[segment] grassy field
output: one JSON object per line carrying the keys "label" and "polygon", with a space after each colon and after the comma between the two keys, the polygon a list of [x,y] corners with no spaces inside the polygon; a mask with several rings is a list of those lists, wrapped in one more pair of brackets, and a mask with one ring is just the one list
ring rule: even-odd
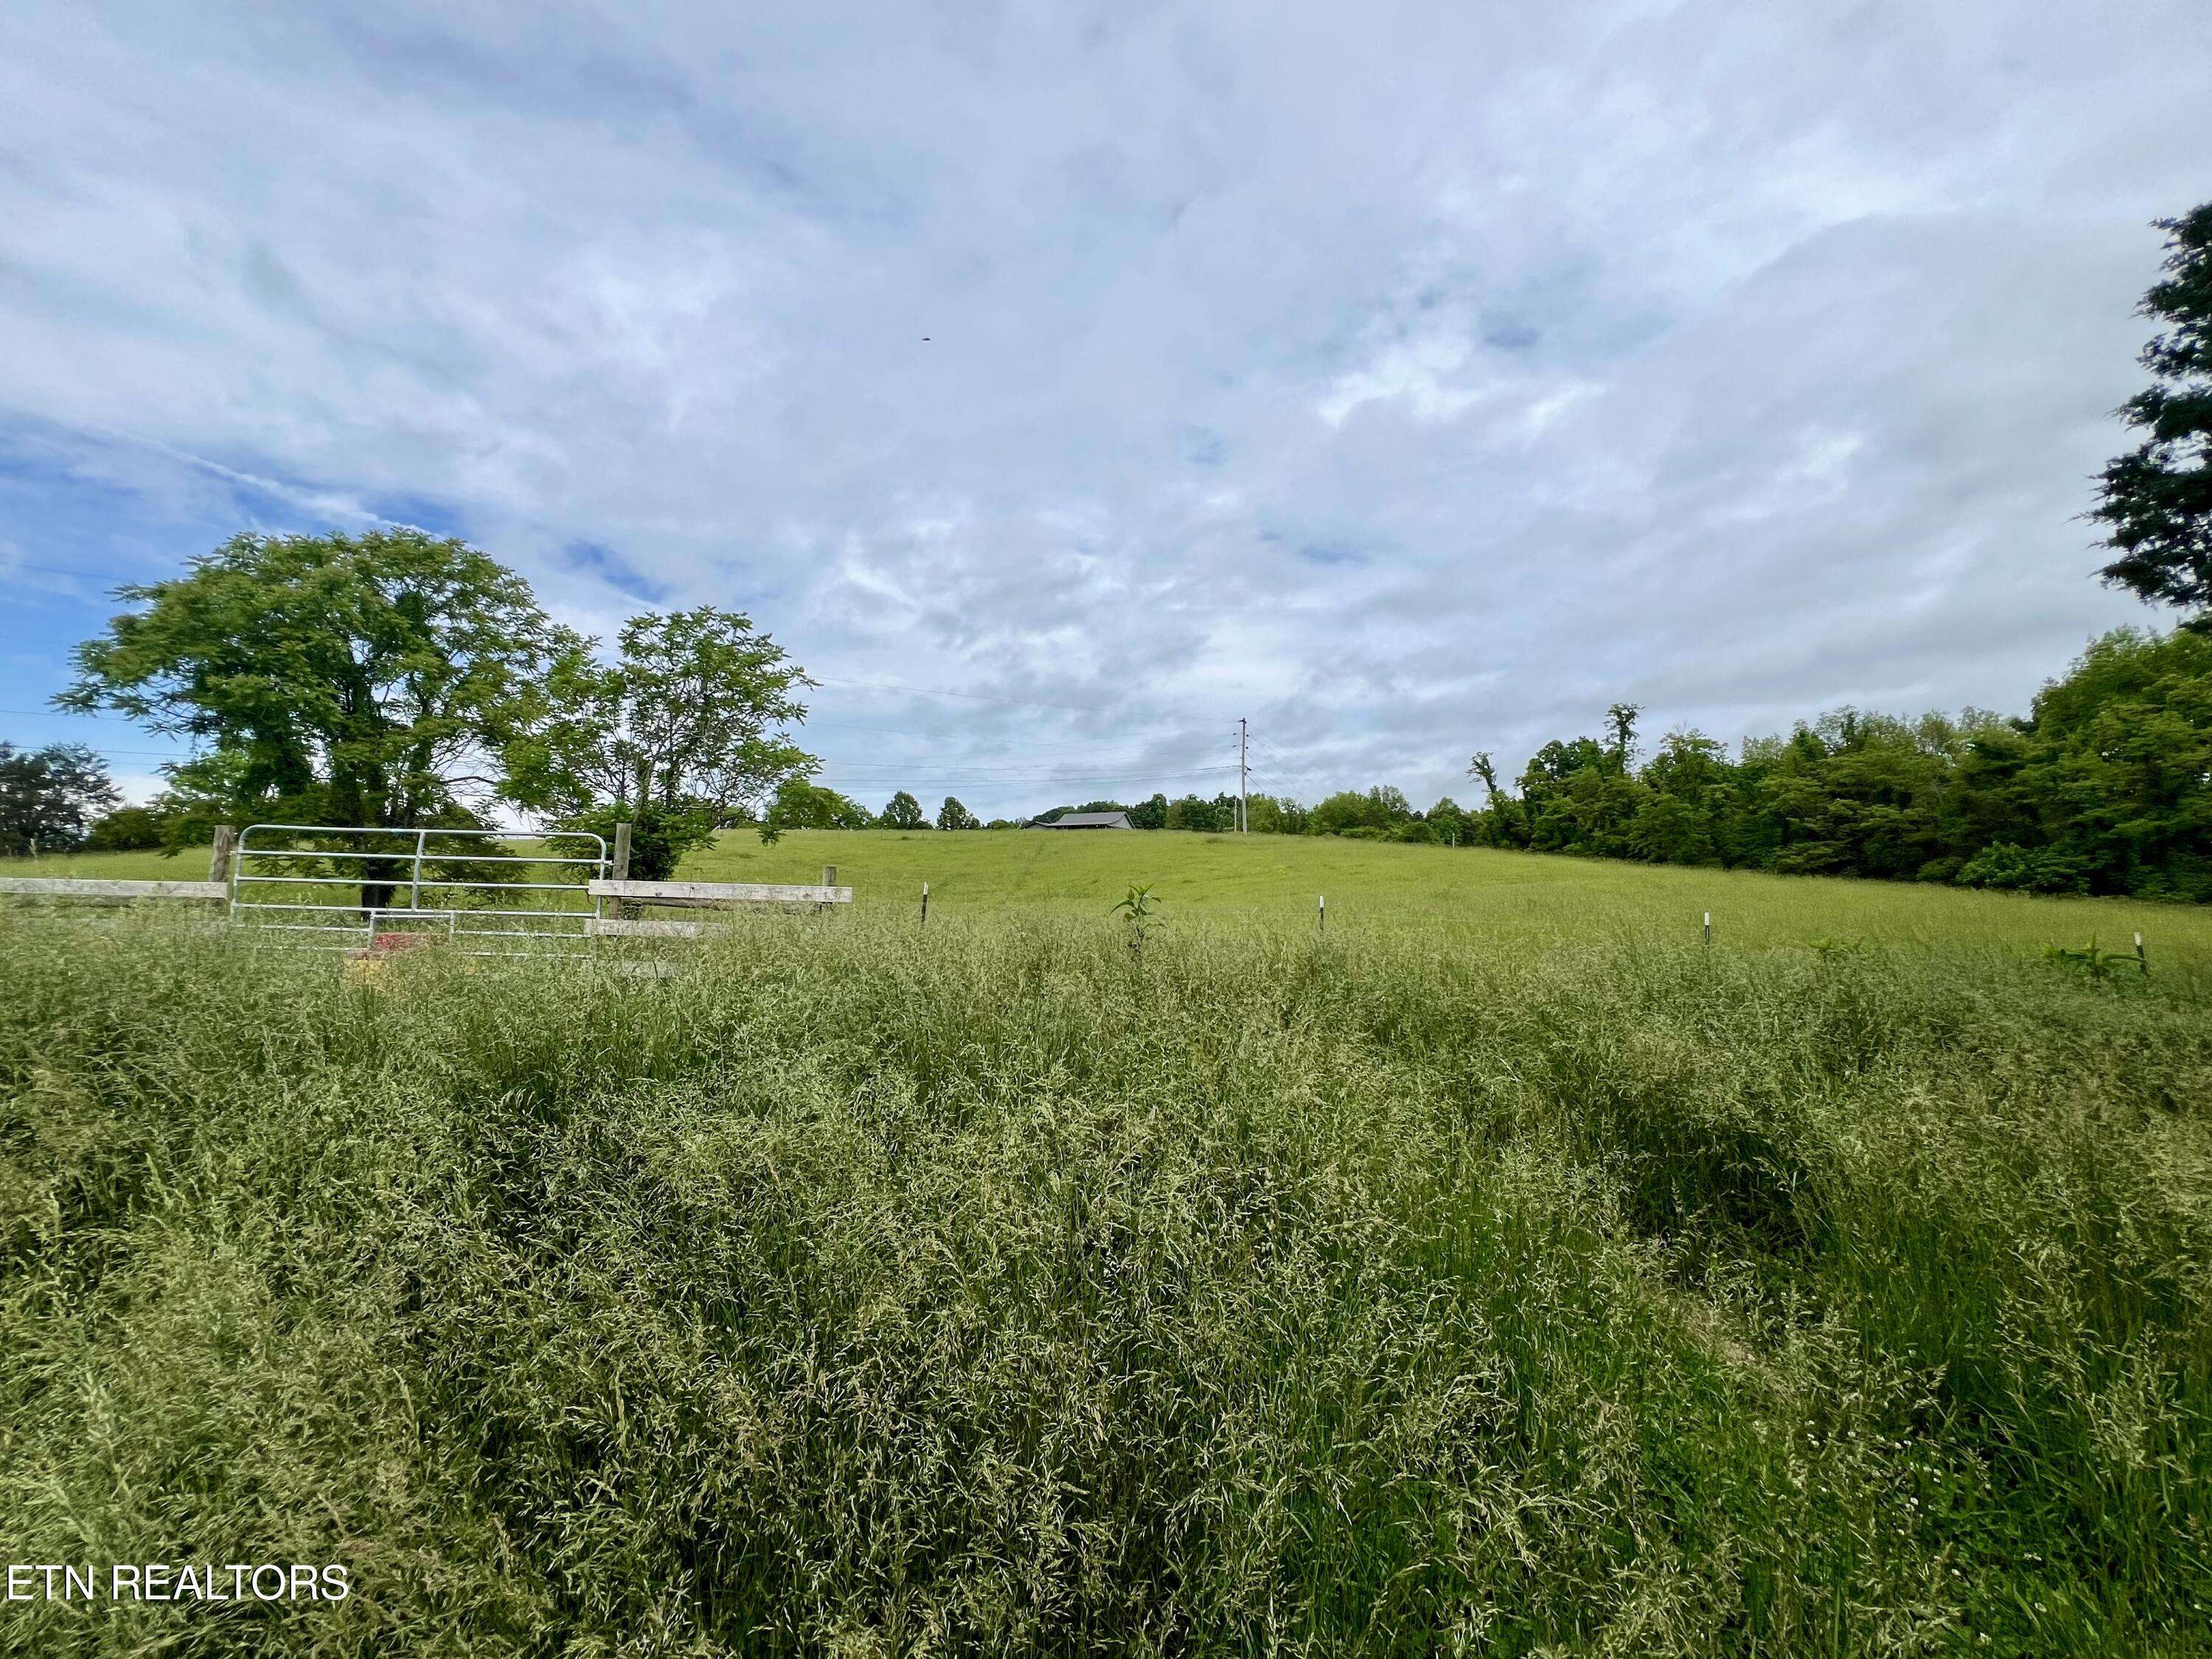
{"label": "grassy field", "polygon": [[[1802,945],[1813,939],[1903,945],[2081,945],[2094,935],[2105,947],[2127,947],[2138,930],[2163,967],[2212,969],[2212,908],[1975,892],[1946,887],[1631,865],[1604,860],[1322,838],[1169,833],[801,831],[765,846],[750,832],[732,832],[685,861],[683,878],[713,881],[811,882],[832,864],[860,907],[918,914],[922,883],[929,883],[932,919],[1038,913],[1099,916],[1133,883],[1152,885],[1168,917],[1310,925],[1325,895],[1330,928],[1396,927],[1410,919],[1443,920],[1474,938],[1513,946],[1695,937],[1710,909],[1718,944],[1752,950]],[[150,878],[204,877],[204,854],[87,854],[38,860],[37,873]],[[28,874],[31,862],[15,860],[0,869]]]}
{"label": "grassy field", "polygon": [[[685,873],[777,880],[836,865],[863,897],[850,914],[750,916],[656,979],[615,972],[617,958],[484,965],[411,951],[368,978],[211,927],[0,915],[0,1553],[11,1562],[344,1562],[355,1592],[338,1605],[110,1607],[0,1601],[0,1649],[72,1652],[2127,1654],[2212,1651],[2212,932],[2202,913],[1342,843],[1012,834],[728,840]],[[2044,941],[2118,940],[2141,925],[2157,972],[2099,979],[2042,958]],[[1138,957],[1103,909],[1133,879],[1158,885],[1168,918]]]}

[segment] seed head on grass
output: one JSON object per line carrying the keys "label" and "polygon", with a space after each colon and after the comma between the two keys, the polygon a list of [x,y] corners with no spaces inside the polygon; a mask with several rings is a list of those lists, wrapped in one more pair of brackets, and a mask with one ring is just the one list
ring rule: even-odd
{"label": "seed head on grass", "polygon": [[1303,921],[1193,921],[1152,934],[1136,974],[1089,898],[1053,915],[950,916],[922,942],[896,903],[823,928],[741,915],[669,979],[627,980],[588,960],[462,965],[412,951],[368,994],[325,959],[131,920],[0,927],[0,1548],[9,1560],[348,1560],[357,1591],[346,1604],[228,1614],[0,1603],[0,1650],[238,1651],[543,1650],[846,1651],[1867,1653],[1942,1650],[1967,1631],[2020,1653],[2190,1650],[2202,1626],[2198,1540],[2212,1534],[2212,1233],[2201,1172],[2212,1165],[2212,983],[2177,971],[2123,997],[2017,948],[1881,946],[1847,959],[1574,935],[1535,955],[1448,915],[1353,929],[1318,963]]}

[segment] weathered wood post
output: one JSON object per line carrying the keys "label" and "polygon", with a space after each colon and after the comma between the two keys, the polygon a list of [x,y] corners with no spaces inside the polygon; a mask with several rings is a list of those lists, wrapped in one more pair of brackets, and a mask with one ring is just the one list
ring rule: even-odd
{"label": "weathered wood post", "polygon": [[[821,885],[825,890],[835,886],[836,877],[836,866],[828,865],[822,867]],[[826,898],[817,905],[817,915],[826,915],[830,905]]]}
{"label": "weathered wood post", "polygon": [[214,828],[208,880],[227,885],[230,881],[234,859],[238,834],[236,827],[228,824],[218,824]]}
{"label": "weathered wood post", "polygon": [[2143,976],[2148,977],[2148,964],[2143,937],[2141,931],[2134,933],[2134,942],[2135,952],[2140,972]]}
{"label": "weathered wood post", "polygon": [[928,906],[929,892],[928,882],[924,881],[922,884],[921,910],[921,925],[926,927]]}
{"label": "weathered wood post", "polygon": [[[611,860],[611,878],[617,881],[628,880],[629,870],[633,825],[630,821],[618,821],[615,827],[615,838]],[[617,919],[630,919],[635,914],[635,907],[624,901],[616,902],[615,912]]]}

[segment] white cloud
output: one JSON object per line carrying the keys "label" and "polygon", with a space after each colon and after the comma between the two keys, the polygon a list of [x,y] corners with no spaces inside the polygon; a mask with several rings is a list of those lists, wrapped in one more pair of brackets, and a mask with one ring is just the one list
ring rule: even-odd
{"label": "white cloud", "polygon": [[248,486],[262,517],[441,516],[527,569],[565,616],[603,624],[631,605],[610,568],[677,601],[748,605],[825,680],[929,684],[975,695],[934,701],[824,685],[811,740],[855,780],[909,767],[975,775],[970,805],[1012,809],[1066,795],[1006,775],[1090,740],[1163,766],[1248,713],[1322,786],[1394,779],[1418,795],[1452,787],[1471,748],[1519,752],[1629,696],[1733,737],[1838,699],[2017,706],[2086,635],[2137,613],[2091,582],[2085,478],[2118,441],[2107,413],[2136,383],[2135,302],[2158,256],[2147,222],[2203,194],[2212,14],[2186,0],[2102,9],[1822,4],[1761,12],[1705,1],[1524,14],[1474,8],[894,8],[859,34],[827,14],[404,5],[325,15],[18,5],[0,67],[0,403],[13,465],[123,487],[153,527],[173,506]]}

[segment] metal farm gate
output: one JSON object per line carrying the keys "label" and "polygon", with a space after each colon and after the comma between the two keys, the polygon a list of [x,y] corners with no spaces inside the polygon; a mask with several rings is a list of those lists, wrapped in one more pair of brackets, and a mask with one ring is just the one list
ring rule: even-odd
{"label": "metal farm gate", "polygon": [[[596,834],[565,831],[529,836],[478,830],[401,830],[263,823],[248,826],[238,838],[229,874],[228,911],[231,922],[291,936],[283,942],[312,949],[373,952],[393,935],[428,933],[477,956],[539,955],[586,951],[600,916],[600,904],[589,885],[610,875],[606,843]],[[508,843],[532,845],[534,853],[510,852]]]}

